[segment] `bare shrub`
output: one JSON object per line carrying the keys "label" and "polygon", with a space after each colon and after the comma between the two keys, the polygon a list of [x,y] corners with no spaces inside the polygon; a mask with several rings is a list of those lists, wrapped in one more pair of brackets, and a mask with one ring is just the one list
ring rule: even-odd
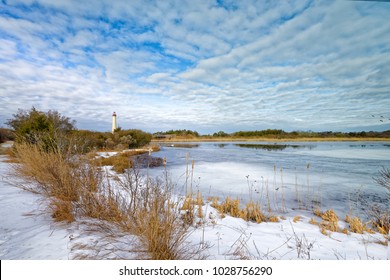
{"label": "bare shrub", "polygon": [[374,229],[375,230],[382,234],[387,235],[389,234],[390,226],[390,214],[389,210],[384,210],[374,206],[369,212],[369,216],[371,217],[371,223]]}
{"label": "bare shrub", "polygon": [[384,167],[378,172],[380,173],[378,177],[374,178],[375,182],[376,182],[381,186],[385,188],[389,191],[390,191],[390,169]]}

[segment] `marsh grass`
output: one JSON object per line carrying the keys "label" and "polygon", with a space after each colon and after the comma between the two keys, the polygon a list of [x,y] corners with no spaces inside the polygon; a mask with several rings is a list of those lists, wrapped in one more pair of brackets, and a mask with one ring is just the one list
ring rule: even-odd
{"label": "marsh grass", "polygon": [[93,163],[97,166],[112,166],[112,168],[115,172],[120,173],[124,173],[126,169],[128,169],[132,167],[132,160],[131,162],[129,153],[118,153],[118,154],[108,157],[100,157],[96,159],[93,160]]}
{"label": "marsh grass", "polygon": [[266,215],[261,209],[260,204],[251,200],[243,206],[240,205],[240,201],[238,198],[234,199],[228,196],[220,204],[217,197],[214,197],[212,200],[211,206],[217,209],[221,213],[222,219],[226,215],[242,219],[249,222],[259,223],[266,222],[279,222],[279,218],[275,215],[270,214]]}
{"label": "marsh grass", "polygon": [[373,233],[375,232],[372,229],[370,228],[366,226],[370,223],[369,222],[365,223],[362,222],[360,218],[356,217],[349,217],[347,214],[345,220],[349,225],[350,231],[354,233],[363,234],[364,232]]}
{"label": "marsh grass", "polygon": [[389,235],[390,225],[390,212],[389,210],[385,210],[375,206],[373,206],[369,212],[369,216],[371,217],[370,223],[371,222],[373,229],[384,235]]}
{"label": "marsh grass", "polygon": [[13,170],[15,174],[35,183],[32,187],[35,191],[43,194],[49,197],[55,197],[64,201],[78,201],[79,180],[76,177],[76,169],[72,167],[72,163],[68,161],[66,157],[58,151],[48,153],[41,149],[38,145],[24,144],[16,144],[14,150],[14,152],[19,164],[13,164]]}
{"label": "marsh grass", "polygon": [[320,224],[320,228],[322,233],[329,231],[334,232],[339,232],[339,228],[338,223],[339,220],[338,217],[334,211],[334,210],[331,209],[326,211],[321,215],[322,220]]}

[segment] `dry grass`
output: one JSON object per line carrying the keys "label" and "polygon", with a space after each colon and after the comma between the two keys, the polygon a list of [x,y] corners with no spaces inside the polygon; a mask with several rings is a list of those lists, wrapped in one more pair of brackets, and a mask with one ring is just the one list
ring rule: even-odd
{"label": "dry grass", "polygon": [[311,218],[309,222],[309,223],[313,225],[317,225],[318,224],[317,221],[313,218]]}
{"label": "dry grass", "polygon": [[15,154],[18,160],[19,164],[13,165],[13,169],[16,175],[23,177],[30,181],[36,182],[37,184],[35,191],[50,197],[55,197],[61,200],[68,201],[77,201],[79,196],[79,183],[75,175],[75,170],[72,166],[62,154],[58,152],[52,152],[48,153],[39,148],[37,145],[23,144],[16,144],[14,150]]}
{"label": "dry grass", "polygon": [[266,222],[279,222],[279,217],[272,215],[266,216],[261,210],[260,204],[251,200],[246,204],[243,209],[240,205],[240,199],[233,199],[227,196],[222,203],[219,203],[218,198],[214,197],[212,200],[211,206],[217,209],[221,213],[222,219],[226,215],[230,216],[244,219],[245,221],[249,221],[257,223]]}
{"label": "dry grass", "polygon": [[94,161],[93,161],[95,165],[102,166],[112,166],[112,168],[115,172],[120,173],[124,173],[126,169],[128,169],[132,167],[132,162],[129,157],[130,157],[129,153],[127,152],[125,153],[120,153],[116,155],[108,157],[95,159]]}
{"label": "dry grass", "polygon": [[60,222],[64,221],[68,223],[75,221],[74,210],[73,206],[71,201],[66,201],[55,199],[51,199],[51,202],[49,208],[50,208],[52,213],[52,217],[55,221]]}
{"label": "dry grass", "polygon": [[378,208],[374,207],[372,208],[370,212],[371,219],[371,223],[374,229],[378,231],[380,233],[384,235],[388,235],[389,234],[390,226],[390,212],[387,210],[382,210]]}
{"label": "dry grass", "polygon": [[334,211],[334,210],[330,209],[332,210],[328,210],[321,215],[321,217],[323,220],[320,224],[321,232],[326,231],[337,232],[339,231],[338,222],[339,221],[338,217]]}
{"label": "dry grass", "polygon": [[247,203],[245,209],[242,210],[240,214],[241,218],[242,218],[247,221],[251,221],[253,222],[260,223],[268,220],[266,218],[265,216],[261,211],[258,203],[253,203],[255,202],[251,201]]}
{"label": "dry grass", "polygon": [[221,213],[229,215],[233,217],[239,217],[241,216],[240,203],[239,199],[231,199],[230,197],[226,197],[224,201],[219,205],[217,205],[217,208]]}
{"label": "dry grass", "polygon": [[293,222],[296,223],[299,221],[301,221],[301,216],[297,215],[299,216],[295,216],[293,219]]}
{"label": "dry grass", "polygon": [[0,155],[5,155],[8,157],[5,160],[5,162],[10,163],[18,163],[18,160],[15,154],[13,147],[7,148],[3,148],[5,147],[0,146]]}
{"label": "dry grass", "polygon": [[352,232],[362,234],[364,233],[365,227],[362,222],[358,217],[349,217],[347,214],[345,220],[349,225],[351,233]]}
{"label": "dry grass", "polygon": [[314,215],[321,218],[323,214],[323,213],[317,206],[314,211]]}
{"label": "dry grass", "polygon": [[169,260],[182,259],[183,257],[181,249],[187,236],[188,229],[178,215],[178,211],[177,204],[167,202],[156,198],[150,205],[152,208],[146,211],[144,210],[139,214],[142,219],[137,219],[136,222],[137,235],[143,248],[145,248],[148,254],[148,258],[158,260]]}
{"label": "dry grass", "polygon": [[278,217],[276,216],[272,216],[272,215],[268,217],[267,220],[269,222],[275,222],[275,223],[280,221]]}
{"label": "dry grass", "polygon": [[202,196],[200,191],[197,192],[196,200],[197,210],[198,208],[197,213],[197,215],[200,219],[204,218],[203,210],[203,206],[204,204]]}

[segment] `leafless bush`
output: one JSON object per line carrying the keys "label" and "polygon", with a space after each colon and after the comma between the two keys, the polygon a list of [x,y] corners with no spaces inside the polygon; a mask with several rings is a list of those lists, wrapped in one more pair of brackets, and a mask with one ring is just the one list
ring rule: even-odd
{"label": "leafless bush", "polygon": [[389,191],[390,191],[390,169],[384,167],[378,172],[380,173],[379,176],[374,178],[375,182],[379,184],[381,186],[385,188]]}

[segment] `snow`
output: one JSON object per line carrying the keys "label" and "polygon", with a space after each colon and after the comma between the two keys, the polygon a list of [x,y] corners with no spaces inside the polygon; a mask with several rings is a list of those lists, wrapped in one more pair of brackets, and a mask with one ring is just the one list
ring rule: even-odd
{"label": "snow", "polygon": [[9,183],[9,165],[3,161],[5,157],[0,155],[0,174],[1,178],[0,185],[0,214],[1,218],[0,229],[0,259],[68,259],[68,252],[69,232],[64,228],[60,228],[54,224],[49,214],[43,213],[43,208],[44,202],[40,196],[28,192],[14,186]]}
{"label": "snow", "polygon": [[[354,234],[332,233],[328,236],[322,234],[318,226],[309,223],[310,218],[315,217],[310,211],[298,210],[289,210],[283,215],[285,219],[275,223],[262,223],[258,224],[227,216],[223,218],[207,201],[203,207],[204,218],[200,219],[198,225],[192,229],[187,241],[195,245],[203,244],[205,249],[203,253],[211,260],[240,259],[240,258],[273,260],[274,259],[319,259],[323,260],[336,259],[356,260],[363,259],[373,260],[384,259],[390,259],[389,247],[382,244],[386,238],[379,233],[371,234]],[[0,214],[1,218],[0,229],[0,259],[38,259],[45,260],[80,259],[87,258],[91,259],[132,258],[136,257],[126,251],[126,245],[131,242],[133,236],[124,236],[117,232],[118,238],[110,241],[104,237],[105,233],[101,226],[91,220],[76,221],[71,224],[55,223],[45,208],[45,200],[39,195],[28,192],[14,186],[9,182],[16,179],[9,175],[10,164],[4,161],[6,157],[0,155]],[[297,222],[292,221],[295,215],[301,216],[301,220]],[[344,227],[346,223],[339,221],[340,227]],[[116,233],[112,228],[110,234]]]}
{"label": "snow", "polygon": [[98,155],[97,157],[101,157],[107,158],[112,156],[118,154],[118,152],[97,152],[97,156]]}
{"label": "snow", "polygon": [[[378,233],[374,234],[359,234],[353,233],[347,234],[332,232],[329,237],[322,234],[318,225],[313,225],[308,222],[313,215],[307,212],[305,217],[302,210],[301,220],[295,223],[292,216],[287,214],[284,220],[276,223],[266,222],[258,224],[227,216],[221,220],[220,217],[214,226],[209,218],[205,226],[200,226],[191,236],[194,242],[208,242],[211,247],[207,252],[211,259],[232,259],[239,258],[277,260],[303,259],[332,260],[342,259],[349,260],[368,260],[389,259],[389,254],[387,246],[382,245],[377,242],[385,240],[384,236]],[[209,217],[209,212],[216,213],[215,209],[209,208],[208,213],[204,216]],[[294,211],[294,215],[298,214]]]}

